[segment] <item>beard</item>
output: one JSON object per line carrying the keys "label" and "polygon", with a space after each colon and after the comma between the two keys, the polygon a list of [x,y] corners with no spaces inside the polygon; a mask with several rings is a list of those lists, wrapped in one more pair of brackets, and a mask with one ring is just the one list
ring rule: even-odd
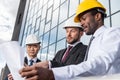
{"label": "beard", "polygon": [[73,41],[69,41],[67,40],[68,45],[69,44],[73,44],[79,41],[79,38],[75,39],[71,40]]}

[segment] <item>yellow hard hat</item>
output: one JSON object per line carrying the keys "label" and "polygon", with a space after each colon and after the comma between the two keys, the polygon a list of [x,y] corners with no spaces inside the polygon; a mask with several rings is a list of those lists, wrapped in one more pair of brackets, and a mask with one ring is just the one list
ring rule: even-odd
{"label": "yellow hard hat", "polygon": [[75,18],[74,19],[75,22],[80,22],[79,19],[78,15],[79,15],[84,12],[94,8],[100,8],[104,10],[106,13],[106,10],[102,4],[96,0],[85,0],[83,1],[79,4],[79,5],[77,9]]}

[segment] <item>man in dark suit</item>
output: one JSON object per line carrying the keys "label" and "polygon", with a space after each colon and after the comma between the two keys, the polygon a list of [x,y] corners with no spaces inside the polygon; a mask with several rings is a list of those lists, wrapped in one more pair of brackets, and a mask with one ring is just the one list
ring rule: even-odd
{"label": "man in dark suit", "polygon": [[[26,44],[26,51],[27,55],[24,59],[25,64],[29,65],[30,66],[34,64],[34,63],[41,62],[41,60],[37,58],[38,51],[40,50],[40,43],[41,43],[36,35],[32,34],[31,34],[27,36],[25,44]],[[13,78],[11,74],[8,74],[8,80],[13,80]],[[7,80],[7,79],[6,78],[6,80]]]}
{"label": "man in dark suit", "polygon": [[[72,64],[77,64],[83,61],[84,59],[85,54],[86,52],[87,46],[85,45],[81,42],[80,43],[80,39],[83,34],[83,30],[79,23],[74,23],[73,19],[74,18],[70,19],[67,20],[65,25],[64,28],[66,31],[66,38],[67,44],[68,42],[68,47],[59,51],[57,53],[51,62],[51,67],[57,67],[64,66]],[[66,59],[64,59],[65,56],[68,48],[69,48],[69,46],[73,46],[72,47],[67,56],[66,55]]]}
{"label": "man in dark suit", "polygon": [[[68,46],[72,46],[73,47],[69,50],[69,54],[68,52],[68,48],[70,47],[68,47],[57,52],[57,53],[53,59],[54,60],[48,61],[46,61],[38,63],[35,65],[37,66],[45,68],[58,67],[64,66],[72,64],[76,64],[81,63],[84,59],[85,54],[86,52],[87,46],[85,45],[81,42],[80,43],[80,39],[83,34],[83,29],[80,25],[79,23],[74,23],[73,19],[74,18],[70,19],[67,20],[65,25],[64,28],[66,31],[66,40],[68,44]],[[66,55],[67,53],[67,57]]]}
{"label": "man in dark suit", "polygon": [[[29,65],[30,65],[37,62],[41,62],[40,61],[37,57],[38,52],[40,49],[40,43],[41,43],[36,35],[32,34],[30,35],[28,35],[26,39],[26,49],[27,55],[24,60],[25,63]],[[32,62],[32,63],[31,63],[31,62]]]}

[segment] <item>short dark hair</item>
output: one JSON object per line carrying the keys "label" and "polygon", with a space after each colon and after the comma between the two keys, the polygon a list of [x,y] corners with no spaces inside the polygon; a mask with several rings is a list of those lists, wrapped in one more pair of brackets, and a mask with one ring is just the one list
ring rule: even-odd
{"label": "short dark hair", "polygon": [[78,27],[80,31],[85,31],[83,30],[85,29]]}

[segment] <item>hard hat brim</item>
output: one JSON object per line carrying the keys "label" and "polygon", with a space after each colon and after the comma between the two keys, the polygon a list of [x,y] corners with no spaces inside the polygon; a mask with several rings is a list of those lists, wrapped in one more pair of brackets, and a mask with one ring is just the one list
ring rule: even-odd
{"label": "hard hat brim", "polygon": [[41,42],[37,42],[39,43],[26,43],[26,45],[33,44],[41,44]]}

